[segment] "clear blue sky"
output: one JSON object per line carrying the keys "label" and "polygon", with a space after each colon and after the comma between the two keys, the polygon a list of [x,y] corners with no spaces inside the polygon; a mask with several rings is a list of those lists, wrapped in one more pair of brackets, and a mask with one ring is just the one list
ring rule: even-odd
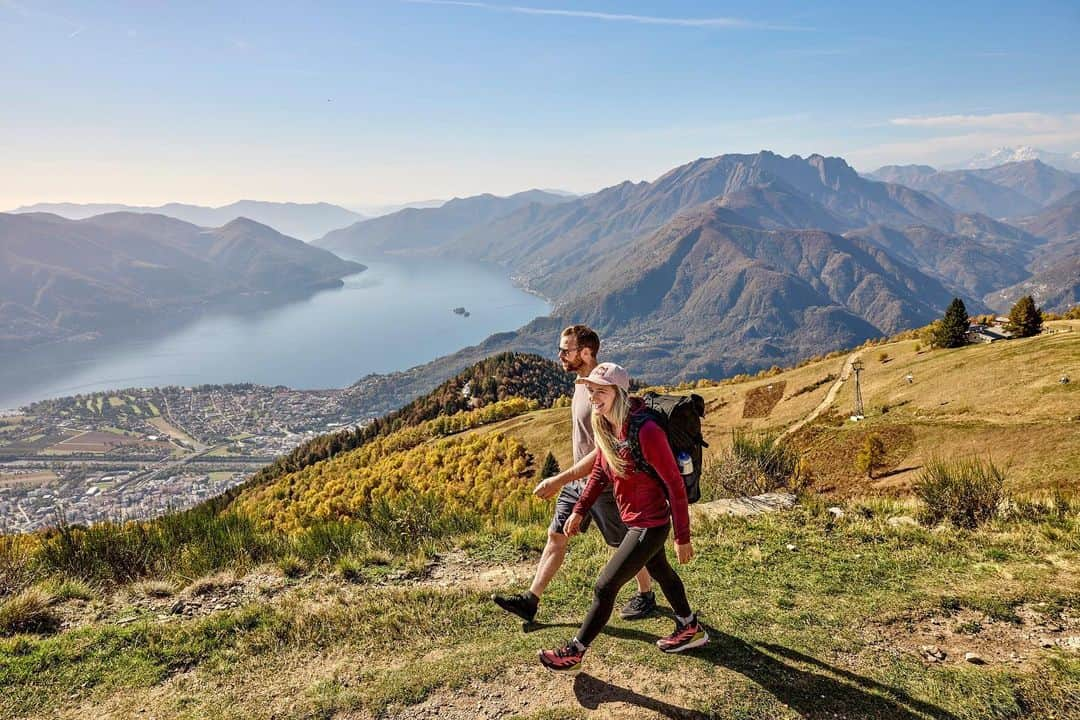
{"label": "clear blue sky", "polygon": [[696,157],[764,149],[788,153],[841,155],[862,171],[887,163],[949,163],[1001,145],[1029,144],[1051,151],[1080,152],[1080,2],[869,3],[865,2],[647,2],[520,0],[516,3],[373,0],[352,3],[200,2],[71,2],[0,0],[0,209],[38,201],[190,202],[220,204],[241,198],[335,202],[350,205],[551,187],[585,192],[626,179],[648,179]]}

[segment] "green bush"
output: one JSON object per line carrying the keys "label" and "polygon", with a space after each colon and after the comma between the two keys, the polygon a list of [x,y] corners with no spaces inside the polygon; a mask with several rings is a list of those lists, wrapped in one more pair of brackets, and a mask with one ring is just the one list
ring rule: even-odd
{"label": "green bush", "polygon": [[[876,433],[867,435],[862,446],[855,459],[854,464],[856,471],[870,479],[874,479],[874,472],[884,467],[885,446],[882,440]],[[883,406],[883,412],[887,412],[887,406]]]}
{"label": "green bush", "polygon": [[286,578],[296,579],[304,575],[308,570],[308,565],[303,559],[293,554],[289,554],[279,559],[277,563],[278,566]]}
{"label": "green bush", "polygon": [[974,528],[995,517],[1002,502],[1005,498],[1004,485],[1006,477],[1005,472],[991,461],[977,458],[944,459],[932,458],[926,465],[915,484],[914,493],[924,502],[923,519],[928,524],[936,524],[946,519],[958,527]]}
{"label": "green bush", "polygon": [[354,556],[349,555],[339,558],[336,563],[336,570],[338,575],[345,581],[355,583],[361,583],[364,581],[363,572],[365,565],[363,562]]}
{"label": "green bush", "polygon": [[51,609],[54,598],[43,590],[36,588],[28,588],[9,598],[0,605],[0,636],[7,636],[24,632],[51,633],[58,629],[60,624],[59,619]]}
{"label": "green bush", "polygon": [[93,581],[120,583],[176,572],[192,578],[223,567],[262,562],[277,556],[280,540],[258,532],[249,518],[232,513],[218,514],[205,507],[199,507],[188,511],[166,515],[153,520],[121,523],[103,522],[88,527],[64,525],[43,535],[38,559],[45,572]]}
{"label": "green bush", "polygon": [[757,495],[783,488],[794,488],[799,485],[800,469],[799,456],[795,450],[771,434],[753,434],[733,430],[731,448],[718,456],[711,457],[703,465],[701,482],[703,501],[724,497],[740,497]]}
{"label": "green bush", "polygon": [[391,501],[382,498],[373,500],[360,508],[356,519],[365,526],[373,545],[399,553],[411,552],[425,544],[479,529],[482,519],[478,513],[449,510],[440,497],[434,494],[424,494],[402,493]]}

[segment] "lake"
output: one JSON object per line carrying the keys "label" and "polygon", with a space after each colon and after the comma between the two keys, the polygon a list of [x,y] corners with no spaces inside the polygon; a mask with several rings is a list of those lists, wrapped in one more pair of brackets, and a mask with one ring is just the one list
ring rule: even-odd
{"label": "lake", "polygon": [[[0,370],[0,408],[13,408],[46,398],[127,387],[251,382],[305,389],[343,387],[368,374],[406,369],[479,342],[493,333],[515,329],[550,311],[549,303],[515,287],[501,269],[466,262],[410,258],[380,259],[350,258],[366,264],[369,270],[344,279],[344,287],[322,291],[306,299],[259,311],[216,311],[158,337],[58,344],[7,357]],[[452,312],[464,306],[469,317]]]}

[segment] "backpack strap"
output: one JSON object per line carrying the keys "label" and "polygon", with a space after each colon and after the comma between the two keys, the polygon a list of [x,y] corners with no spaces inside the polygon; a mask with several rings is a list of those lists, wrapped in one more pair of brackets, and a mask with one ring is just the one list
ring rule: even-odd
{"label": "backpack strap", "polygon": [[664,429],[663,417],[660,413],[650,408],[645,408],[630,415],[626,441],[629,447],[636,466],[651,475],[663,484],[658,472],[648,463],[644,456],[639,437],[640,431],[645,422],[652,420]]}

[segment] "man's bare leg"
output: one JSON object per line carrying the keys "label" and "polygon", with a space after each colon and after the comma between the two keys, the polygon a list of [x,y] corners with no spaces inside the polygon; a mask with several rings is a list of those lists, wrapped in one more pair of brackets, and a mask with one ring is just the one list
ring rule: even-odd
{"label": "man's bare leg", "polygon": [[557,533],[548,529],[548,540],[544,548],[532,583],[529,590],[538,600],[548,585],[560,568],[565,558],[567,552],[568,540],[567,536],[561,533]]}
{"label": "man's bare leg", "polygon": [[644,594],[652,591],[652,580],[647,570],[644,568],[635,575],[639,593]]}

